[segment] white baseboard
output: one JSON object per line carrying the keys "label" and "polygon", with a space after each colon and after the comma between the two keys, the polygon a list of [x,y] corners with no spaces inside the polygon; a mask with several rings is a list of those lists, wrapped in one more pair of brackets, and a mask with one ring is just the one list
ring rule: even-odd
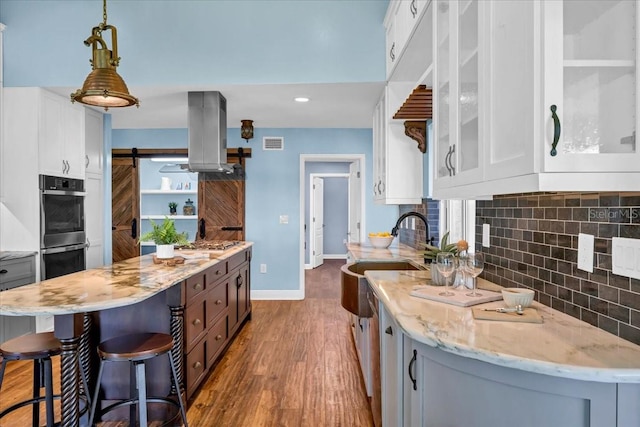
{"label": "white baseboard", "polygon": [[297,289],[295,290],[251,290],[251,294],[250,296],[251,300],[304,300],[304,291]]}
{"label": "white baseboard", "polygon": [[347,254],[346,253],[344,254],[325,254],[324,257],[326,259],[345,259],[347,258]]}

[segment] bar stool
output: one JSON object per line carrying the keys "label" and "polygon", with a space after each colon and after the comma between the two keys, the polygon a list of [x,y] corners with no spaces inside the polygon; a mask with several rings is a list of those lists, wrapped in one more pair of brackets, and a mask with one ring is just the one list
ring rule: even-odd
{"label": "bar stool", "polygon": [[[0,344],[0,354],[2,361],[0,368],[0,390],[3,382],[6,365],[9,361],[28,360],[34,360],[33,379],[33,398],[15,404],[0,413],[0,419],[14,411],[25,406],[32,405],[32,426],[38,426],[40,411],[39,403],[45,400],[46,410],[47,427],[54,426],[54,414],[53,401],[61,396],[53,394],[52,366],[51,357],[61,354],[61,344],[52,331],[29,334],[17,337]],[[81,375],[86,395],[87,403],[86,408],[89,404],[87,379],[84,372],[81,368]],[[45,396],[40,396],[40,389],[45,386]]]}
{"label": "bar stool", "polygon": [[[170,351],[173,345],[173,339],[170,335],[158,333],[137,333],[113,338],[103,342],[98,347],[98,353],[100,360],[100,366],[89,419],[89,426],[93,426],[103,370],[105,363],[127,361],[133,364],[137,391],[137,396],[110,405],[99,411],[100,416],[116,408],[128,405],[138,405],[139,423],[141,427],[147,427],[147,402],[172,404],[179,408],[184,425],[188,427],[187,419],[180,386],[175,367]],[[177,391],[178,402],[166,397],[148,397],[146,389],[145,366],[145,361],[167,353],[170,364],[172,381]]]}

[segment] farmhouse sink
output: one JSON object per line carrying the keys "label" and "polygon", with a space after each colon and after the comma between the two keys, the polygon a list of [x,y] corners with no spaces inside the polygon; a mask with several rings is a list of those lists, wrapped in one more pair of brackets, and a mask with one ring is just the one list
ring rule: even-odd
{"label": "farmhouse sink", "polygon": [[398,260],[390,260],[388,261],[362,261],[346,264],[341,267],[341,305],[350,312],[360,317],[372,317],[372,313],[367,299],[368,283],[364,275],[364,271],[373,270],[420,270],[421,268],[414,265],[408,261]]}

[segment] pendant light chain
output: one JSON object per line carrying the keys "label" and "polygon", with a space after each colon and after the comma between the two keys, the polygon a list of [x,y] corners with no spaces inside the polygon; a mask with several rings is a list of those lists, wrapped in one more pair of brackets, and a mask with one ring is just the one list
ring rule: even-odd
{"label": "pendant light chain", "polygon": [[103,24],[106,28],[107,24],[107,11],[106,0],[103,0]]}

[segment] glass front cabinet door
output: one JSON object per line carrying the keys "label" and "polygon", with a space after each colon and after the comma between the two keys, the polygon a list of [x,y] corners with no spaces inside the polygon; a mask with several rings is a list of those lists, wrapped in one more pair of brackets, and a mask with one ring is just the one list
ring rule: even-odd
{"label": "glass front cabinet door", "polygon": [[438,1],[434,10],[435,46],[435,86],[434,90],[435,108],[435,189],[467,184],[482,179],[482,156],[478,102],[479,98],[479,47],[478,43],[479,13],[477,0],[462,0],[460,1]]}
{"label": "glass front cabinet door", "polygon": [[640,170],[640,160],[636,143],[638,93],[637,88],[637,70],[638,52],[636,45],[638,30],[638,2],[630,0],[583,0],[579,1],[541,1],[544,28],[544,100],[545,172],[624,172]]}

